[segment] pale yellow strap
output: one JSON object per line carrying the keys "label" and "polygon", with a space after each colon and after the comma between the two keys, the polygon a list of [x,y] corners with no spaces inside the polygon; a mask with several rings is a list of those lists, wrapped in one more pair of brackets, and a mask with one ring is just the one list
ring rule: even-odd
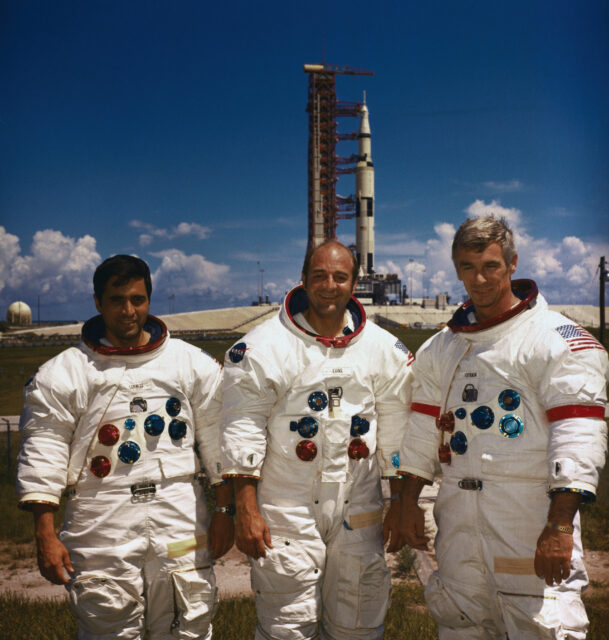
{"label": "pale yellow strap", "polygon": [[197,536],[176,542],[168,543],[167,548],[169,558],[176,558],[187,554],[197,549],[205,548],[207,545],[207,537],[205,533]]}
{"label": "pale yellow strap", "polygon": [[516,575],[535,575],[534,562],[534,558],[520,558],[494,557],[494,572],[498,573]]}
{"label": "pale yellow strap", "polygon": [[349,515],[349,526],[353,529],[357,529],[374,525],[381,523],[383,510],[381,509],[383,508],[372,511]]}

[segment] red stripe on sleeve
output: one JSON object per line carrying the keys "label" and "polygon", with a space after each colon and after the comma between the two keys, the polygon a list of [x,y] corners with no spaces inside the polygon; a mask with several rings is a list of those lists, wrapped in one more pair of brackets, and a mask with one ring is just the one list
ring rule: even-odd
{"label": "red stripe on sleeve", "polygon": [[439,418],[441,410],[439,406],[432,405],[416,402],[411,403],[411,410],[417,412],[436,418]]}
{"label": "red stripe on sleeve", "polygon": [[547,410],[546,415],[549,422],[570,418],[604,418],[604,407],[601,405],[588,406],[590,405],[566,405]]}

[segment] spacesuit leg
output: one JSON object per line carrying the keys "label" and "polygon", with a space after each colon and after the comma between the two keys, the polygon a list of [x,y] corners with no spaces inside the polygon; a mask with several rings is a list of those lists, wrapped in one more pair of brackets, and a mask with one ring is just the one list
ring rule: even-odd
{"label": "spacesuit leg", "polygon": [[390,573],[385,561],[382,540],[381,523],[376,523],[371,525],[349,530],[344,524],[328,545],[326,571],[323,586],[323,609],[321,637],[325,640],[349,640],[353,639],[380,640],[383,635],[383,623],[390,601],[391,582]]}
{"label": "spacesuit leg", "polygon": [[143,596],[144,586],[140,568],[146,549],[147,542],[137,534],[141,520],[139,511],[133,511],[129,502],[130,493],[123,490],[116,492],[100,492],[93,496],[75,496],[67,500],[64,521],[64,528],[60,535],[61,540],[68,550],[75,571],[68,586],[70,608],[77,621],[79,640],[139,640],[143,635],[145,603]]}
{"label": "spacesuit leg", "polygon": [[540,639],[555,640],[585,640],[588,626],[588,619],[579,593],[554,587],[546,590],[546,596],[542,599],[512,594],[498,594],[503,619],[510,638],[514,637],[520,640],[536,640]]}
{"label": "spacesuit leg", "polygon": [[146,624],[149,640],[204,640],[211,639],[211,622],[215,611],[217,596],[215,578],[207,545],[208,517],[202,488],[197,481],[176,481],[158,484],[155,499],[148,506],[148,526],[150,530],[150,543],[144,568],[145,582],[145,597],[147,605]]}
{"label": "spacesuit leg", "polygon": [[254,560],[250,558],[252,587],[254,591],[258,621],[256,632],[256,640],[312,640],[318,637],[317,627],[321,608],[320,586],[324,571],[325,557],[325,546],[319,538],[301,538],[276,535],[271,535],[273,548],[267,548],[265,557]]}

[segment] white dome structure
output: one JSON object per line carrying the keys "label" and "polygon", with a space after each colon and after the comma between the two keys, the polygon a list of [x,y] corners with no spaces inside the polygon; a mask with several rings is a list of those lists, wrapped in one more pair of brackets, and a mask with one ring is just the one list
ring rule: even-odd
{"label": "white dome structure", "polygon": [[9,306],[6,315],[7,323],[13,325],[32,325],[32,313],[30,307],[24,302],[20,301],[16,301]]}

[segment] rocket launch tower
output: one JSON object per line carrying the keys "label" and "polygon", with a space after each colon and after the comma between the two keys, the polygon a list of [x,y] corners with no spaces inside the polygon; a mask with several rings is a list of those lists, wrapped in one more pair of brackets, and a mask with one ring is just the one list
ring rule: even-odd
{"label": "rocket launch tower", "polygon": [[[396,274],[375,273],[374,266],[374,168],[371,155],[371,136],[368,108],[364,99],[363,103],[338,101],[336,95],[336,75],[374,75],[369,71],[349,67],[324,64],[304,64],[304,72],[309,74],[307,111],[309,115],[308,166],[308,248],[317,246],[327,240],[336,239],[337,220],[355,218],[356,230],[356,244],[351,248],[356,255],[359,266],[359,276],[355,294],[361,302],[368,304],[399,304],[404,300],[401,283]],[[355,194],[345,197],[337,194],[336,187],[339,176],[345,174],[355,174]],[[360,117],[359,132],[339,133],[337,129],[337,117]],[[358,153],[347,157],[339,157],[336,152],[337,141],[358,140]]]}
{"label": "rocket launch tower", "polygon": [[354,210],[355,202],[354,196],[342,197],[336,194],[336,185],[339,175],[355,173],[356,169],[352,166],[357,160],[357,156],[353,155],[347,158],[338,157],[336,151],[337,142],[343,140],[355,140],[359,135],[355,133],[337,133],[337,117],[357,117],[360,113],[361,103],[353,102],[338,102],[336,95],[336,75],[373,75],[371,71],[344,66],[324,64],[304,64],[304,72],[309,74],[307,111],[309,116],[308,171],[308,247],[317,246],[327,239],[336,239],[336,227],[339,219],[353,218],[356,214]]}

